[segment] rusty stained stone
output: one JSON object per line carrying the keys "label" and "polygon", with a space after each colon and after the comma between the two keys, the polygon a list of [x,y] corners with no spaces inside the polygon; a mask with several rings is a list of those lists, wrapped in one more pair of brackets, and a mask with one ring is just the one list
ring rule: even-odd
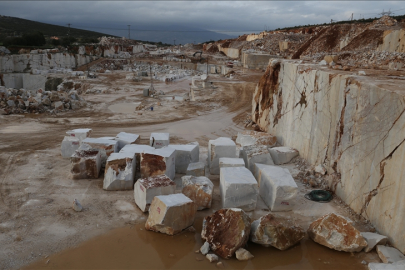
{"label": "rusty stained stone", "polygon": [[212,198],[212,194],[214,186],[212,182],[206,177],[182,176],[182,182],[183,186],[182,193],[192,200],[197,206],[197,210],[202,210],[207,208],[211,208]]}
{"label": "rusty stained stone", "polygon": [[287,218],[276,216],[272,214],[268,214],[256,220],[252,223],[251,228],[250,241],[260,244],[267,247],[272,246],[280,250],[285,250],[293,246],[298,243],[305,237],[305,233],[303,229],[298,226],[295,226],[295,224]]}
{"label": "rusty stained stone", "polygon": [[94,149],[89,150],[84,150],[76,151],[71,158],[71,171],[73,179],[97,179],[101,168],[101,157],[99,151]]}
{"label": "rusty stained stone", "polygon": [[141,176],[142,178],[146,178],[152,176],[160,175],[164,175],[166,171],[166,165],[165,160],[163,156],[155,155],[153,154],[141,153],[141,159],[140,168]]}
{"label": "rusty stained stone", "polygon": [[251,221],[248,215],[242,210],[238,208],[230,208],[228,209],[222,209],[217,211],[213,214],[204,218],[202,231],[201,235],[202,239],[208,242],[212,251],[224,259],[231,258],[236,251],[241,247],[245,246],[249,238]]}
{"label": "rusty stained stone", "polygon": [[308,229],[308,234],[311,239],[320,244],[335,250],[349,252],[360,252],[363,248],[367,247],[367,242],[358,230],[352,225],[350,221],[343,217],[334,213],[330,213],[318,219],[311,224]]}

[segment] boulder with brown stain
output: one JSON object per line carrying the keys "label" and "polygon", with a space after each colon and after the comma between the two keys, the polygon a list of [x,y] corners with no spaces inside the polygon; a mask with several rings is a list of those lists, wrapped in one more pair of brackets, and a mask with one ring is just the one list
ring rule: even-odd
{"label": "boulder with brown stain", "polygon": [[71,171],[73,179],[97,179],[101,168],[101,157],[100,152],[96,149],[83,149],[79,148],[75,152],[70,159],[71,161]]}
{"label": "boulder with brown stain", "polygon": [[197,208],[194,202],[183,194],[172,194],[170,195],[156,196],[153,200],[149,209],[149,215],[145,227],[148,230],[164,233],[170,235],[174,235],[180,232],[193,224]]}
{"label": "boulder with brown stain", "polygon": [[197,206],[197,210],[202,210],[207,208],[211,208],[212,198],[212,194],[214,186],[212,182],[208,178],[203,176],[199,177],[191,176],[182,176],[182,182],[183,186],[182,193],[192,200]]}
{"label": "boulder with brown stain", "polygon": [[286,218],[273,215],[274,214],[268,214],[252,222],[251,228],[250,239],[252,242],[260,244],[267,247],[272,246],[280,250],[285,250],[299,243],[301,239],[305,238],[305,233],[303,229],[296,225],[290,220]]}
{"label": "boulder with brown stain", "polygon": [[308,234],[311,239],[320,244],[335,250],[349,252],[360,252],[363,248],[367,247],[367,242],[358,230],[352,225],[350,221],[343,217],[334,213],[330,213],[318,219],[311,224],[308,229]]}
{"label": "boulder with brown stain", "polygon": [[216,254],[223,258],[231,258],[235,252],[246,244],[249,238],[251,221],[248,215],[242,210],[238,208],[231,208],[227,209],[222,209],[217,211],[213,214],[204,218],[201,236],[203,240],[207,241],[210,245],[210,249]]}

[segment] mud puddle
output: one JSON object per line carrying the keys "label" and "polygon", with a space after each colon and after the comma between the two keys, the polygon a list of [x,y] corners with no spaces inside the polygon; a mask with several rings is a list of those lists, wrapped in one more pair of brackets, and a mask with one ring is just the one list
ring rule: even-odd
{"label": "mud puddle", "polygon": [[[145,230],[144,223],[113,230],[104,235],[96,237],[76,247],[40,260],[22,269],[218,269],[215,263],[211,263],[200,253],[195,253],[202,245],[200,234],[201,226],[196,226],[197,232],[193,233],[186,231],[174,236],[170,236]],[[334,251],[315,243],[311,240],[305,238],[301,243],[285,251],[280,251],[272,247],[266,248],[249,242],[247,248],[255,257],[249,261],[239,261],[234,258],[228,260],[220,259],[224,265],[226,269],[317,269],[321,270],[328,269],[344,270],[355,269],[366,269],[366,266],[362,265],[358,254],[353,256],[349,253]],[[201,224],[203,220],[199,219],[196,223]]]}

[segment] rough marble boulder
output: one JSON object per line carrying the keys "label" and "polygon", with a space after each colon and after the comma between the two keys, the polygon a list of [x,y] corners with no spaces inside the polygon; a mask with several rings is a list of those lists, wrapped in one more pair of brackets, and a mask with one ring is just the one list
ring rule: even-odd
{"label": "rough marble boulder", "polygon": [[405,268],[405,260],[403,260],[391,264],[383,263],[369,263],[368,265],[368,269],[371,270],[404,270]]}
{"label": "rough marble boulder", "polygon": [[290,219],[276,216],[272,214],[268,214],[252,222],[251,227],[250,237],[250,241],[255,243],[260,244],[266,247],[272,246],[280,250],[285,250],[295,245],[301,241],[305,236],[304,230],[300,227],[295,225]]}
{"label": "rough marble boulder", "polygon": [[376,233],[368,232],[361,232],[361,234],[365,239],[366,240],[368,245],[364,250],[365,252],[369,252],[375,248],[377,244],[378,245],[384,245],[386,244],[388,239],[386,236],[380,235]]}
{"label": "rough marble boulder", "polygon": [[243,159],[244,158],[220,158],[219,161],[219,166],[220,168],[227,167],[245,167],[245,163]]}
{"label": "rough marble boulder", "polygon": [[103,186],[103,190],[112,190],[116,191],[121,190],[132,190],[133,186],[134,186],[136,162],[135,155],[131,153],[112,153],[108,158],[106,163],[105,170]]}
{"label": "rough marble boulder", "polygon": [[248,215],[243,210],[236,208],[231,208],[229,209],[220,209],[213,214],[204,218],[201,235],[202,239],[208,242],[212,251],[216,254],[223,258],[231,258],[236,251],[241,247],[245,246],[249,238],[251,221]]}
{"label": "rough marble boulder", "polygon": [[182,176],[182,187],[183,185],[182,193],[192,200],[196,205],[198,210],[202,210],[207,208],[211,208],[212,199],[212,195],[214,186],[212,182],[206,177],[202,176],[198,177],[192,176]]}
{"label": "rough marble boulder", "polygon": [[251,258],[255,258],[254,257],[250,252],[243,248],[239,248],[235,253],[237,260],[243,261],[253,259]]}
{"label": "rough marble boulder", "polygon": [[153,148],[158,149],[169,145],[170,141],[170,137],[169,133],[151,133],[150,138],[150,146],[155,147]]}
{"label": "rough marble boulder", "polygon": [[150,150],[145,152],[141,153],[140,169],[141,177],[146,178],[152,176],[164,174],[168,176],[170,179],[174,180],[175,174],[175,149],[166,147],[162,147],[164,148]]}
{"label": "rough marble boulder", "polygon": [[69,136],[75,137],[75,138],[79,139],[80,142],[89,137],[92,131],[92,129],[83,128],[81,129],[75,129],[67,131],[66,134]]}
{"label": "rough marble boulder", "polygon": [[140,142],[140,136],[136,134],[129,133],[123,132],[121,132],[117,134],[118,135],[114,138],[117,142],[118,140],[118,151],[119,151],[125,146],[129,144],[139,144]]}
{"label": "rough marble boulder", "polygon": [[214,140],[209,140],[208,151],[208,165],[210,169],[210,173],[214,175],[218,175],[220,173],[219,162],[219,158],[224,157],[235,158],[236,156],[236,144],[230,138],[224,137],[220,137]]}
{"label": "rough marble boulder", "polygon": [[82,150],[80,146],[71,157],[71,171],[73,179],[97,179],[101,168],[101,155],[99,149],[83,149]]}
{"label": "rough marble boulder", "polygon": [[149,211],[150,204],[155,196],[163,195],[167,195],[174,194],[176,189],[176,185],[175,182],[165,175],[157,175],[159,176],[154,176],[146,178],[138,179],[134,186],[134,196],[135,202],[140,209],[144,212]]}
{"label": "rough marble boulder", "polygon": [[393,263],[405,260],[405,255],[401,253],[398,249],[391,247],[381,245],[377,245],[377,247],[376,249],[379,256],[381,260],[385,263]]}
{"label": "rough marble boulder", "polygon": [[267,206],[273,211],[291,211],[294,207],[296,203],[296,199],[298,192],[298,187],[290,173],[288,169],[270,165],[265,165],[263,166],[257,166],[260,172],[258,173],[260,180],[259,194]]}
{"label": "rough marble boulder", "polygon": [[80,146],[80,141],[78,138],[70,136],[65,136],[61,144],[61,153],[62,157],[66,158],[70,158],[74,153]]}
{"label": "rough marble boulder", "polygon": [[194,163],[190,163],[188,167],[187,168],[186,175],[197,176],[205,176],[205,163],[203,162],[196,162]]}
{"label": "rough marble boulder", "polygon": [[168,147],[176,150],[176,154],[175,163],[176,173],[185,174],[187,173],[187,169],[190,163],[194,163],[199,161],[199,146],[198,144],[176,145],[170,144]]}
{"label": "rough marble boulder", "polygon": [[242,156],[245,163],[246,168],[248,168],[253,174],[254,172],[256,163],[268,165],[274,165],[272,158],[267,147],[268,146],[260,145],[251,145],[249,146],[244,146],[241,152],[242,152]]}
{"label": "rough marble boulder", "polygon": [[247,130],[246,131],[238,132],[237,138],[236,139],[236,143],[241,145],[243,148],[243,146],[254,145],[265,145],[269,147],[272,147],[276,145],[277,141],[277,137],[264,132],[260,132]]}
{"label": "rough marble boulder", "polygon": [[307,232],[310,238],[316,242],[327,247],[340,251],[351,252],[360,252],[363,248],[367,247],[367,242],[358,230],[352,225],[350,221],[343,217],[334,213],[330,213],[318,219],[312,223],[310,225]]}
{"label": "rough marble boulder", "polygon": [[118,142],[114,140],[107,139],[101,138],[87,138],[82,141],[82,142],[89,145],[93,148],[99,150],[101,154],[101,166],[104,168],[108,157],[113,153],[117,153],[118,147]]}
{"label": "rough marble boulder", "polygon": [[197,208],[193,201],[184,195],[185,194],[174,194],[154,197],[149,210],[149,215],[145,225],[145,229],[172,235],[176,234],[180,232],[193,224]]}
{"label": "rough marble boulder", "polygon": [[283,164],[288,163],[295,157],[299,155],[299,152],[295,149],[288,147],[274,147],[269,149],[270,154],[274,163],[274,164],[279,165]]}
{"label": "rough marble boulder", "polygon": [[136,177],[140,177],[140,161],[141,157],[140,154],[146,151],[153,151],[154,148],[147,145],[129,144],[127,145],[126,145],[118,152],[123,153],[131,153],[135,154],[136,164]]}
{"label": "rough marble boulder", "polygon": [[220,189],[222,205],[223,208],[240,208],[246,211],[253,211],[256,207],[257,200],[258,194],[258,186],[256,181],[253,175],[249,170],[244,167],[227,167],[221,168],[220,177]]}

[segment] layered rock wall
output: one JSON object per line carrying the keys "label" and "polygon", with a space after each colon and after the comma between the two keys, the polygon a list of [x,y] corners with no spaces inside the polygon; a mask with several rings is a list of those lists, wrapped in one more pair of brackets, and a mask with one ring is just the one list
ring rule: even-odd
{"label": "layered rock wall", "polygon": [[404,53],[405,51],[405,29],[401,29],[397,30],[388,30],[384,32],[384,34],[383,43],[379,46],[377,50],[379,51],[394,52]]}
{"label": "layered rock wall", "polygon": [[253,98],[252,119],[264,130],[277,136],[279,142],[284,145],[298,149],[301,156],[313,165],[324,164],[329,174],[336,174],[338,180],[330,183],[331,187],[352,209],[369,219],[379,232],[389,236],[389,240],[404,253],[405,249],[403,222],[405,215],[405,182],[403,178],[405,174],[405,100],[403,87],[388,80],[374,79],[368,76],[355,76],[351,73],[324,68],[314,65],[300,65],[291,61],[282,61],[269,66],[257,87]]}

